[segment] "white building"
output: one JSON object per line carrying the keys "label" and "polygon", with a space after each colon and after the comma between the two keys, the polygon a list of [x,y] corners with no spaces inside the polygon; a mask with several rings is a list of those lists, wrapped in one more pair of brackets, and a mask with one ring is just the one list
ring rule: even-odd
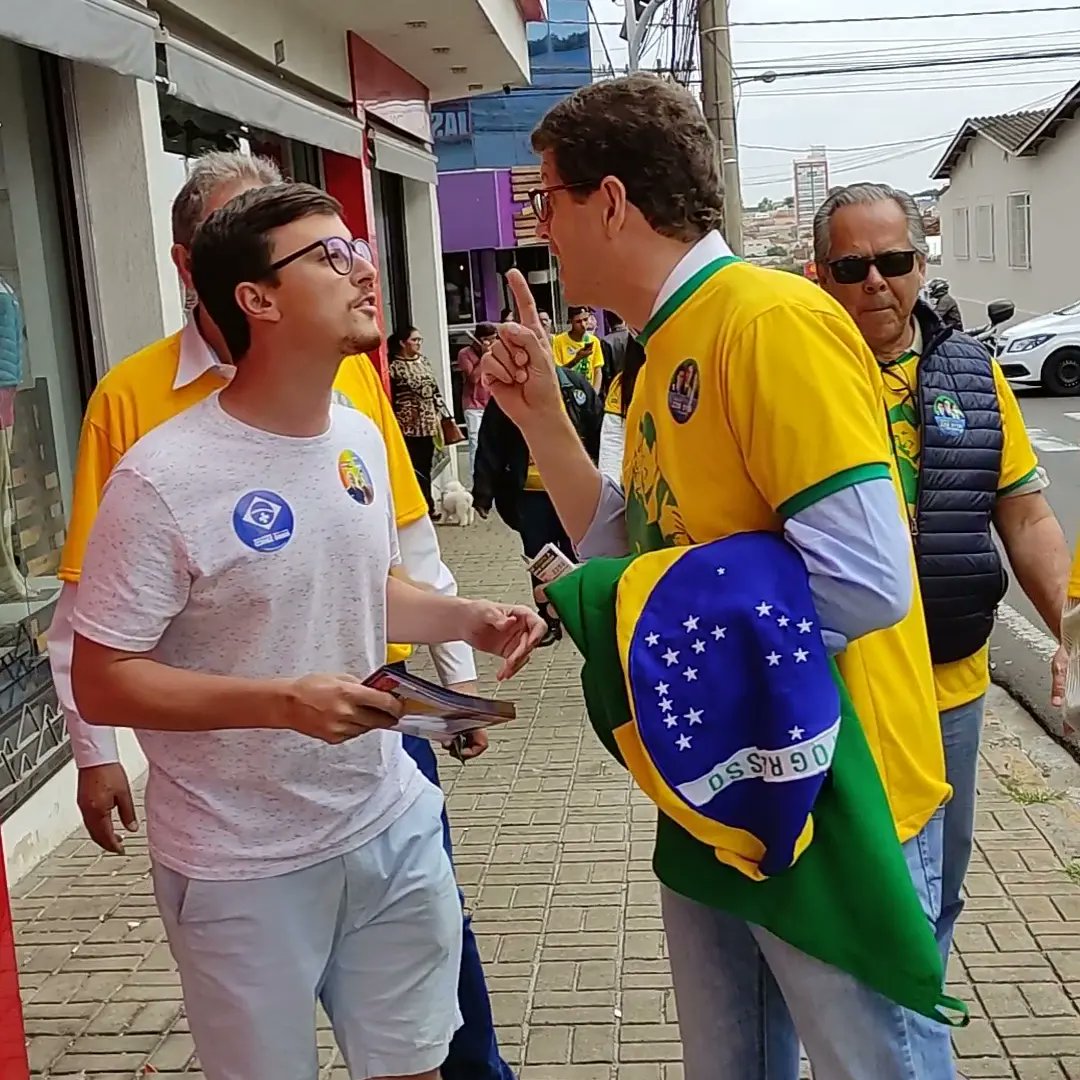
{"label": "white building", "polygon": [[[251,147],[275,157],[290,176],[323,185],[343,203],[351,229],[371,241],[382,273],[384,324],[407,319],[423,329],[445,390],[450,384],[440,236],[429,102],[527,82],[529,64],[525,22],[543,16],[542,0],[401,0],[393,4],[305,0],[150,0],[149,5],[113,0],[1,0],[0,22],[0,304],[16,297],[25,325],[19,382],[0,386],[0,743],[0,823],[9,879],[17,879],[78,824],[73,766],[49,673],[44,636],[58,589],[56,574],[83,407],[98,377],[112,364],[182,325],[182,300],[170,259],[170,203],[185,175],[185,159],[212,145]],[[126,763],[137,773],[142,761],[132,738],[121,738]]]}
{"label": "white building", "polygon": [[986,303],[997,298],[1013,300],[1020,320],[1060,308],[1080,299],[1080,281],[1077,276],[1077,253],[1080,249],[1080,215],[1076,210],[1077,177],[1080,173],[1080,85],[1075,85],[1053,108],[966,120],[933,173],[933,178],[950,181],[941,201],[942,261],[940,275],[948,279],[967,323],[984,322]]}
{"label": "white building", "polygon": [[812,241],[814,215],[826,198],[829,188],[829,179],[827,155],[824,147],[812,147],[806,158],[794,160],[794,185],[796,222],[798,237],[803,243]]}

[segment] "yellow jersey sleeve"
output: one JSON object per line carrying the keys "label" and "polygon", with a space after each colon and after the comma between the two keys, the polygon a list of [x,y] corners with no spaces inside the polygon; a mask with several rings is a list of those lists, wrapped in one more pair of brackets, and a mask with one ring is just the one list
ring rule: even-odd
{"label": "yellow jersey sleeve", "polygon": [[622,388],[621,384],[622,376],[621,372],[615,375],[612,379],[605,399],[604,408],[604,413],[618,416],[622,416]]}
{"label": "yellow jersey sleeve", "polygon": [[771,308],[756,317],[718,357],[721,392],[727,404],[727,414],[751,479],[769,505],[782,517],[790,517],[834,492],[867,480],[890,477],[890,455],[881,387],[874,360],[853,323],[838,313],[790,302]]}
{"label": "yellow jersey sleeve", "polygon": [[77,584],[80,579],[85,550],[100,506],[105,485],[114,467],[123,455],[123,451],[116,446],[101,418],[96,415],[95,400],[92,396],[82,427],[75,466],[71,507],[64,546],[57,575],[63,581]]}
{"label": "yellow jersey sleeve", "polygon": [[1076,600],[1080,600],[1080,541],[1078,541],[1069,580],[1067,593],[1069,599]]}
{"label": "yellow jersey sleeve", "polygon": [[402,528],[418,520],[427,513],[427,506],[406,448],[404,439],[388,398],[369,359],[365,356],[346,357],[338,371],[335,389],[347,398],[355,408],[367,415],[380,430],[386,447],[389,478],[398,528]]}
{"label": "yellow jersey sleeve", "polygon": [[993,361],[993,370],[1002,424],[1003,446],[998,492],[999,496],[1006,495],[1027,483],[1035,476],[1039,464],[1027,433],[1023,417],[1014,393],[1004,376],[998,363]]}

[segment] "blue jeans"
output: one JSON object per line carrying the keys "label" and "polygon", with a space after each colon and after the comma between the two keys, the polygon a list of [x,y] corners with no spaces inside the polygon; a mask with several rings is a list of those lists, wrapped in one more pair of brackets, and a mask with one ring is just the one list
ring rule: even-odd
{"label": "blue jeans", "polygon": [[[471,928],[471,918],[464,915],[461,968],[458,986],[458,1002],[463,1022],[451,1041],[448,1057],[441,1070],[442,1080],[515,1080],[513,1072],[499,1054],[489,996],[476,940]],[[421,738],[403,736],[404,747],[426,778],[436,786],[440,786],[436,755],[430,742]],[[451,834],[445,808],[442,815],[443,845],[452,862]]]}
{"label": "blue jeans", "polygon": [[940,713],[940,721],[945,759],[946,779],[953,788],[953,797],[944,809],[944,837],[941,911],[936,923],[936,936],[944,960],[947,965],[955,924],[964,906],[962,888],[973,847],[979,748],[985,708],[985,694],[974,701]]}
{"label": "blue jeans", "polygon": [[[897,1006],[850,975],[802,953],[765,930],[663,888],[662,905],[683,1046],[685,1080],[797,1080],[801,1039],[817,1076],[835,1080],[955,1080],[949,1028]],[[927,919],[935,923],[940,903],[944,811],[940,808],[921,833],[903,847]]]}

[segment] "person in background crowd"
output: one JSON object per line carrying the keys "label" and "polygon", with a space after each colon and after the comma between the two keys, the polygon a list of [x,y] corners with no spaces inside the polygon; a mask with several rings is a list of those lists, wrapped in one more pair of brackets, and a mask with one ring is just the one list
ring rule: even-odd
{"label": "person in background crowd", "polygon": [[[212,151],[194,160],[172,207],[173,260],[192,306],[185,328],[113,366],[99,381],[88,404],[76,462],[72,506],[59,573],[64,586],[49,629],[49,659],[78,769],[77,801],[88,834],[103,850],[123,854],[123,844],[114,824],[114,810],[127,832],[138,828],[130,784],[120,761],[114,728],[88,726],[79,715],[71,691],[72,617],[86,544],[109,476],[120,458],[140,437],[228,383],[234,371],[226,340],[198,301],[190,276],[190,246],[198,226],[214,211],[242,192],[282,180],[276,165],[270,160],[241,153]],[[379,428],[386,446],[402,563],[410,578],[443,595],[456,595],[456,581],[441,559],[438,541],[389,401],[371,363],[362,355],[343,360],[334,389],[334,402],[360,410]],[[464,1022],[456,1034],[443,1070],[445,1080],[513,1080],[513,1073],[499,1055],[488,992],[470,917],[465,916],[459,1002]],[[471,648],[459,642],[429,648],[441,684],[464,693],[476,693],[476,671]],[[429,740],[406,736],[403,745],[428,779],[439,787],[437,760]],[[461,754],[467,760],[487,748],[487,733],[475,732]],[[411,645],[390,645],[386,660],[400,663],[411,654]],[[443,812],[444,837],[451,835]]]}
{"label": "person in background crowd", "polygon": [[[735,258],[721,236],[722,192],[715,141],[692,94],[670,81],[642,73],[588,85],[554,105],[532,136],[541,159],[541,187],[531,194],[540,236],[558,257],[567,296],[623,313],[647,350],[626,418],[625,490],[597,472],[565,414],[551,355],[521,274],[508,274],[521,322],[500,327],[500,340],[483,362],[493,401],[521,430],[566,531],[584,558],[665,549],[757,530],[781,533],[805,562],[818,618],[812,627],[835,657],[875,758],[913,884],[928,920],[937,920],[941,856],[941,805],[949,798],[921,602],[912,584],[910,543],[901,515],[876,362],[846,313],[834,300],[801,276],[763,269]],[[802,1042],[816,1074],[829,1080],[951,1080],[955,1075],[948,1027],[898,1006],[853,977],[808,956],[760,928],[686,894],[687,882],[657,866],[682,1042],[685,1080],[797,1080]],[[657,849],[703,842],[661,813]]]}
{"label": "person in background crowd", "polygon": [[[560,521],[524,438],[495,402],[491,401],[485,411],[480,433],[473,487],[474,507],[485,518],[493,504],[507,525],[520,534],[525,558],[532,559],[549,543],[553,543],[572,560],[577,561],[574,549]],[[560,368],[558,375],[562,403],[569,423],[591,460],[595,461],[599,452],[602,406],[596,393],[584,377],[571,369]],[[548,625],[548,632],[540,643],[542,647],[561,639],[562,625],[546,601],[538,601],[539,610]],[[540,581],[533,578],[534,593]]]}
{"label": "person in background crowd", "polygon": [[134,727],[149,760],[148,835],[156,898],[179,971],[195,1047],[208,1080],[297,1080],[318,1070],[314,1006],[322,1001],[351,1075],[436,1079],[461,1020],[456,1000],[461,938],[460,906],[440,824],[443,796],[423,777],[392,730],[402,703],[360,681],[383,665],[388,637],[433,642],[461,639],[504,658],[498,678],[514,675],[544,630],[530,609],[439,595],[402,579],[385,444],[376,426],[358,410],[332,404],[332,388],[344,357],[379,345],[376,275],[366,242],[350,238],[337,201],[309,184],[274,184],[243,193],[210,216],[195,236],[191,264],[196,290],[237,364],[229,384],[148,434],[115,466],[90,535],[75,611],[72,683],[75,699],[90,723]]}
{"label": "person in background crowd", "polygon": [[[539,311],[540,324],[549,340],[553,335],[553,325],[551,315],[546,311]],[[509,316],[502,318],[501,322],[506,322]]]}
{"label": "person in background crowd", "polygon": [[432,471],[437,435],[440,431],[441,417],[449,414],[429,363],[422,354],[423,338],[417,328],[408,326],[399,329],[388,338],[389,376],[394,412],[405,438],[406,446],[432,519],[437,521],[432,492]]}
{"label": "person in background crowd", "polygon": [[588,333],[596,335],[598,323],[595,312],[590,309],[587,314],[586,328]]}
{"label": "person in background crowd", "polygon": [[512,309],[504,307],[500,314],[500,322],[503,322],[512,315]]}
{"label": "person in background crowd", "polygon": [[[944,811],[942,902],[936,925],[939,946],[947,959],[956,920],[963,906],[962,886],[973,845],[978,755],[989,677],[989,638],[1008,579],[990,525],[994,525],[1019,583],[1054,636],[1058,638],[1070,559],[1063,532],[1044,495],[1048,480],[1038,465],[1017,401],[1001,370],[982,345],[949,326],[918,297],[928,250],[922,217],[911,195],[884,185],[863,183],[833,190],[815,217],[815,254],[820,285],[850,313],[877,360],[884,384],[887,415],[914,548],[932,657],[948,781],[954,792]],[[1062,684],[1064,657],[1059,651],[1054,670],[1055,694]]]}
{"label": "person in background crowd", "polygon": [[484,410],[490,398],[490,392],[481,382],[480,364],[482,355],[491,348],[497,338],[496,327],[489,323],[480,323],[476,328],[475,341],[458,352],[457,364],[462,375],[462,406],[467,430],[470,476],[474,473],[477,441]]}
{"label": "person in background crowd", "polygon": [[645,350],[632,335],[627,334],[623,358],[625,363],[611,381],[604,403],[604,413],[598,461],[598,469],[616,484],[621,486],[625,444],[625,418],[629,408],[638,374],[645,360]]}
{"label": "person in background crowd", "polygon": [[556,364],[570,368],[583,376],[595,390],[599,391],[604,358],[599,339],[589,332],[588,326],[591,310],[586,307],[571,307],[568,312],[569,330],[553,336],[551,345]]}
{"label": "person in background crowd", "polygon": [[944,325],[959,331],[963,331],[963,320],[957,301],[949,294],[949,283],[945,279],[935,278],[926,283],[926,290],[929,300],[929,305]]}
{"label": "person in background crowd", "polygon": [[600,340],[604,361],[602,372],[601,393],[605,400],[615,381],[616,376],[623,371],[626,361],[627,350],[631,335],[622,318],[617,316],[617,320],[611,332]]}

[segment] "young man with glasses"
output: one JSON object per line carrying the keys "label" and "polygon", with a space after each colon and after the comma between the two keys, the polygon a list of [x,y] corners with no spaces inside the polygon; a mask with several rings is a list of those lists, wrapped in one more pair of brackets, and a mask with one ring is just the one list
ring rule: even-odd
{"label": "young man with glasses", "polygon": [[[541,159],[540,234],[559,258],[564,291],[575,302],[621,312],[647,353],[629,402],[622,486],[597,472],[562,412],[550,354],[524,280],[511,273],[521,323],[500,328],[500,341],[484,361],[494,398],[522,430],[562,521],[581,556],[618,555],[703,542],[758,529],[782,534],[806,563],[818,615],[817,626],[851,693],[879,769],[911,877],[928,918],[936,918],[942,804],[948,797],[921,607],[912,591],[910,547],[900,513],[875,361],[843,310],[809,281],[735,259],[718,231],[723,201],[715,142],[694,98],[684,89],[654,76],[639,74],[585,87],[553,107],[532,136]],[[801,1040],[817,1075],[834,1080],[949,1080],[954,1076],[948,1028],[903,1010],[856,980],[687,892],[686,878],[669,875],[658,853],[705,842],[660,813],[657,846],[664,924],[678,1008],[686,1080],[797,1080]],[[721,576],[703,588],[724,588]]]}
{"label": "young man with glasses", "polygon": [[544,622],[526,608],[443,596],[418,588],[394,571],[400,560],[385,446],[377,427],[358,411],[330,403],[341,360],[378,344],[376,271],[344,226],[336,200],[309,185],[278,184],[247,191],[210,216],[194,239],[191,268],[196,289],[236,364],[229,384],[150,433],[126,454],[111,476],[89,541],[74,616],[73,692],[88,722],[136,728],[150,763],[147,810],[155,892],[180,974],[196,1049],[208,1080],[314,1080],[318,1069],[314,1004],[323,1002],[352,1078],[435,1080],[456,1027],[462,914],[440,823],[442,796],[421,774],[392,731],[401,703],[361,682],[384,662],[387,638],[425,642],[460,640],[504,658],[498,678],[513,676],[543,634]]}
{"label": "young man with glasses", "polygon": [[[1064,535],[1042,491],[1048,482],[1038,465],[1017,401],[997,364],[983,346],[947,325],[918,297],[926,266],[927,243],[920,211],[909,194],[880,184],[855,184],[832,192],[815,217],[815,254],[820,285],[850,313],[878,362],[885,390],[885,406],[915,554],[934,669],[947,776],[954,795],[945,807],[941,911],[935,923],[939,945],[947,960],[955,923],[963,907],[962,886],[973,844],[978,753],[989,674],[989,638],[1008,578],[990,527],[995,525],[1018,582],[1057,638],[1070,561]],[[1059,650],[1053,666],[1054,695],[1064,690],[1064,654]]]}
{"label": "young man with glasses", "polygon": [[[274,162],[239,152],[212,151],[194,160],[172,207],[173,259],[187,294],[197,301],[183,330],[152,344],[111,368],[99,381],[86,410],[76,466],[71,510],[59,574],[65,584],[49,629],[49,657],[78,772],[77,801],[89,836],[106,851],[123,854],[123,842],[114,819],[114,811],[127,831],[138,829],[130,785],[119,755],[115,729],[89,726],[81,719],[71,693],[70,672],[73,633],[71,622],[85,549],[108,477],[122,456],[140,437],[227,384],[235,372],[225,339],[196,297],[190,273],[191,245],[198,226],[213,212],[241,193],[282,179]],[[448,596],[456,593],[456,581],[441,559],[438,541],[390,403],[369,360],[361,355],[344,358],[334,385],[334,401],[361,411],[379,428],[385,442],[403,566],[410,578]],[[443,1080],[513,1080],[513,1073],[499,1053],[488,991],[470,917],[464,914],[459,1002],[464,1022],[454,1037]],[[461,641],[430,646],[439,681],[453,689],[475,693],[475,666],[471,649]],[[405,737],[405,748],[431,782],[439,784],[437,755],[428,740]],[[483,731],[471,733],[462,758],[474,758],[486,750],[487,738]],[[390,644],[386,660],[401,663],[413,653],[411,644]]]}

